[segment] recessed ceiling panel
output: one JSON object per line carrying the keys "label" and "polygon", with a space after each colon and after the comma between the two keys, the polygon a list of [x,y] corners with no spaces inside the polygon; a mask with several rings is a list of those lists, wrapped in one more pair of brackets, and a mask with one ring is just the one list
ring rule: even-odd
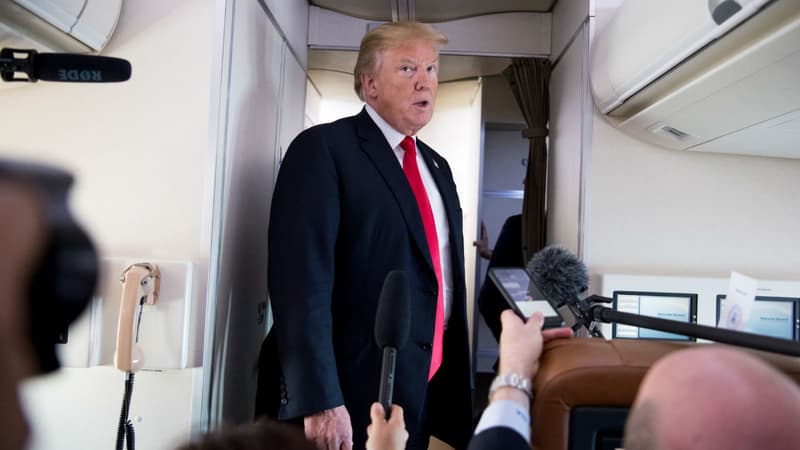
{"label": "recessed ceiling panel", "polygon": [[549,12],[556,0],[466,0],[444,0],[428,1],[422,0],[415,2],[413,11],[417,20],[428,22],[439,22],[480,15],[510,12]]}
{"label": "recessed ceiling panel", "polygon": [[382,21],[392,21],[392,10],[391,6],[394,0],[312,0],[309,4],[351,16],[369,20]]}
{"label": "recessed ceiling panel", "polygon": [[312,0],[310,4],[359,18],[378,21],[388,21],[392,20],[393,4],[400,13],[407,11],[414,19],[426,22],[443,22],[462,18],[488,14],[510,12],[550,12],[556,0],[406,0]]}

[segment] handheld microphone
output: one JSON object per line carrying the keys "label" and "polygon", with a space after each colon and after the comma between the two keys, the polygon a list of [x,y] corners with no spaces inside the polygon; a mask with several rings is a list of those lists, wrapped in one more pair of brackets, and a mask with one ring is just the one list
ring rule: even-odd
{"label": "handheld microphone", "polygon": [[20,81],[35,82],[39,80],[61,82],[94,83],[120,82],[128,80],[131,75],[131,63],[124,59],[106,56],[60,53],[40,53],[35,50],[26,50],[3,48],[0,52],[0,75],[4,81]]}
{"label": "handheld microphone", "polygon": [[387,421],[389,418],[392,401],[397,350],[401,349],[405,344],[408,338],[410,321],[410,299],[408,279],[406,273],[401,270],[392,270],[386,277],[380,293],[375,325],[375,339],[377,344],[383,351],[382,365],[378,400],[383,406]]}
{"label": "handheld microphone", "polygon": [[581,299],[578,295],[587,290],[588,282],[588,272],[584,263],[567,249],[560,246],[548,246],[532,258],[528,268],[536,285],[547,299],[557,305],[567,305],[575,317],[576,323],[574,328],[584,326],[592,336],[603,337],[598,327],[599,323],[617,323],[695,337],[723,343],[788,355],[800,356],[800,350],[793,341],[750,333],[676,321],[619,311],[602,305],[613,302],[610,298],[594,295]]}

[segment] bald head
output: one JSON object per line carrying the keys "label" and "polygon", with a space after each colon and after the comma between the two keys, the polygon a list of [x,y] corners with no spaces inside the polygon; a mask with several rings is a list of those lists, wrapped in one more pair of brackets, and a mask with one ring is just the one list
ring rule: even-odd
{"label": "bald head", "polygon": [[626,426],[624,447],[628,450],[648,449],[655,450],[723,449],[728,450],[767,448],[775,450],[800,448],[800,438],[796,428],[800,421],[800,389],[788,378],[762,361],[744,352],[716,346],[673,352],[655,363],[643,380]]}

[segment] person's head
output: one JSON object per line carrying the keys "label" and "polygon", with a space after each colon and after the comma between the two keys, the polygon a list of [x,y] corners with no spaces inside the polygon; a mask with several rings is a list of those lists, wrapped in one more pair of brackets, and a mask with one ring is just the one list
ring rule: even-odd
{"label": "person's head", "polygon": [[626,425],[624,448],[628,450],[748,449],[761,448],[774,450],[799,448],[800,440],[795,429],[800,420],[800,389],[788,378],[764,362],[742,351],[720,347],[708,347],[683,350],[669,354],[654,364],[643,380]]}
{"label": "person's head", "polygon": [[388,123],[398,131],[407,135],[413,135],[430,121],[433,111],[438,84],[438,69],[439,49],[447,43],[447,37],[429,25],[417,22],[390,22],[372,29],[362,39],[354,73],[354,88],[359,97],[373,108]]}
{"label": "person's head", "polygon": [[4,178],[0,173],[0,225],[0,248],[4,249],[0,257],[0,324],[0,404],[2,408],[0,429],[6,449],[24,449],[27,444],[29,429],[18,394],[18,383],[39,373],[35,351],[30,338],[30,325],[28,311],[28,289],[36,266],[44,250],[46,231],[45,211],[40,193],[28,183]]}
{"label": "person's head", "polygon": [[302,428],[286,422],[279,422],[265,417],[256,422],[227,428],[205,434],[198,442],[184,444],[177,450],[262,450],[275,449],[298,450],[317,450],[316,446],[310,441],[306,439]]}

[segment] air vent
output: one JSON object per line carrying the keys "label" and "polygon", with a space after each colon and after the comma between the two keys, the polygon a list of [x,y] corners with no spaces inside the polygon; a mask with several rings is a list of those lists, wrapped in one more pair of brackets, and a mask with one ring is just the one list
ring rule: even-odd
{"label": "air vent", "polygon": [[660,123],[648,129],[650,132],[660,136],[665,137],[682,142],[692,139],[693,137],[692,135],[674,127],[661,123]]}

